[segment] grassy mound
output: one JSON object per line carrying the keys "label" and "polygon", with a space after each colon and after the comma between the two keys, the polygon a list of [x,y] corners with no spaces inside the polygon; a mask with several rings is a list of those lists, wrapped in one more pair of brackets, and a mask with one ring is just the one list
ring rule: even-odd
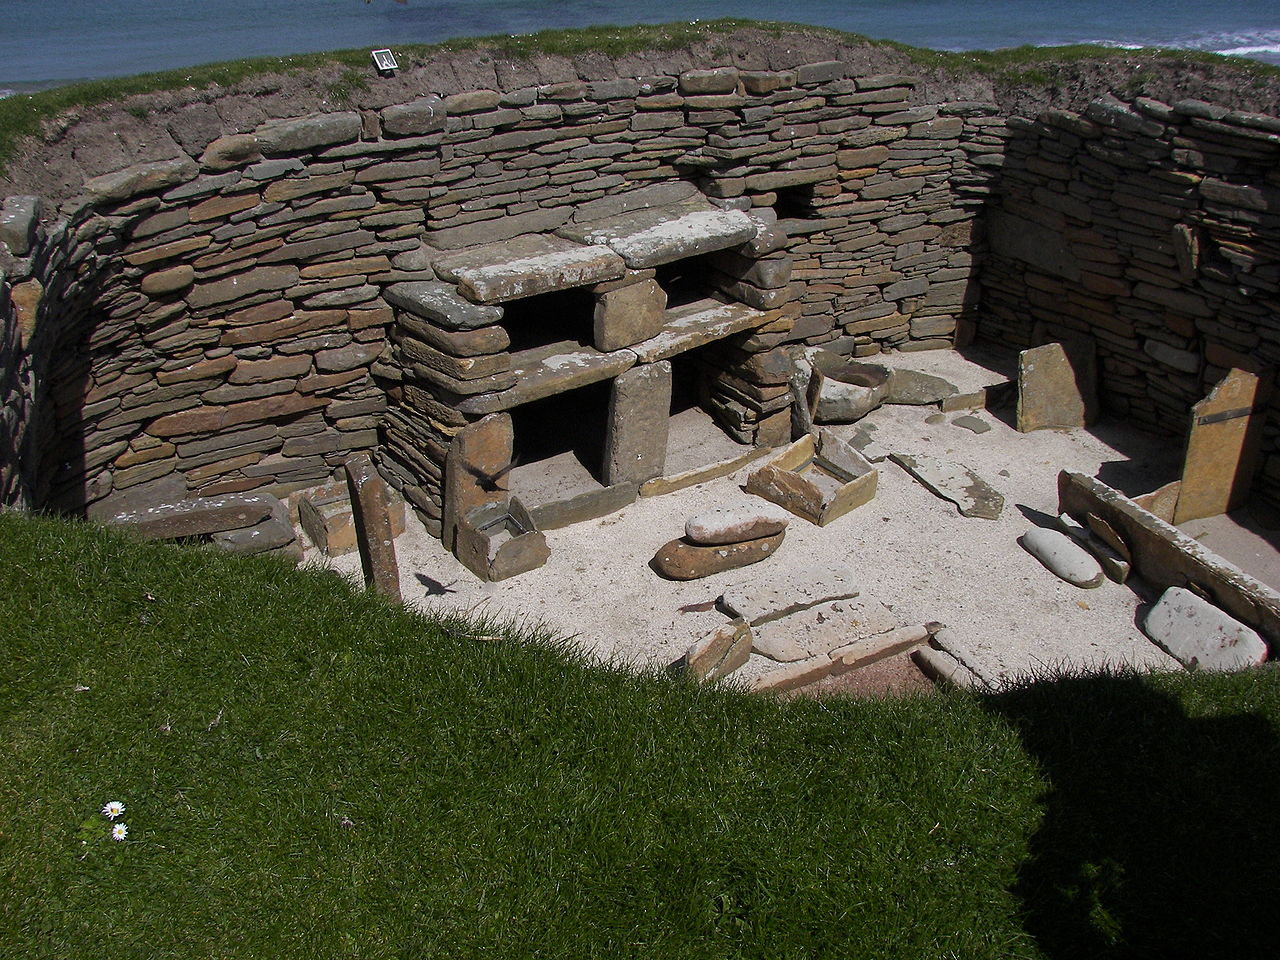
{"label": "grassy mound", "polygon": [[[553,640],[485,623],[429,619],[356,592],[334,575],[196,549],[139,543],[83,525],[0,514],[0,622],[7,624],[0,676],[0,941],[13,956],[480,957],[1033,957],[1086,948],[1101,956],[1174,945],[1229,944],[1241,955],[1272,933],[1270,917],[1216,915],[1242,897],[1264,900],[1278,850],[1264,828],[1280,779],[1275,731],[1280,705],[1276,676],[1061,681],[986,699],[955,694],[887,702],[776,702],[726,690],[590,667]],[[102,805],[122,800],[128,839],[113,843]],[[1186,916],[1163,919],[1170,901]]]}

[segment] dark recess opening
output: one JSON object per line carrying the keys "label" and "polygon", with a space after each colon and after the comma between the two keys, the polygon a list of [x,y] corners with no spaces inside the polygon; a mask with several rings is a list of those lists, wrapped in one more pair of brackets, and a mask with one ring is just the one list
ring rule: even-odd
{"label": "dark recess opening", "polygon": [[776,193],[777,198],[774,207],[779,220],[792,219],[810,219],[818,216],[814,204],[814,184],[802,185],[778,189]]}
{"label": "dark recess opening", "polygon": [[506,329],[511,340],[510,351],[517,352],[566,340],[589,346],[593,341],[594,296],[588,288],[583,287],[535,296],[509,302],[504,305],[504,315],[501,325]]}
{"label": "dark recess opening", "polygon": [[522,405],[510,411],[513,422],[515,464],[529,464],[546,460],[570,452],[591,474],[598,482],[603,482],[603,457],[610,398],[610,381],[606,380]]}
{"label": "dark recess opening", "polygon": [[680,260],[657,267],[656,280],[667,294],[667,309],[673,309],[713,296],[715,288],[711,280],[713,269],[706,257],[699,256]]}
{"label": "dark recess opening", "polygon": [[704,399],[707,389],[706,347],[700,347],[675,356],[670,359],[672,370],[672,393],[671,412],[672,416],[694,408],[705,409]]}

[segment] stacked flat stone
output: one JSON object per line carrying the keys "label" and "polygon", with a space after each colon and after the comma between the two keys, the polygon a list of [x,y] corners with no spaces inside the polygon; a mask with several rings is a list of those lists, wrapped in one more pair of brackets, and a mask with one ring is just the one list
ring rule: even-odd
{"label": "stacked flat stone", "polygon": [[[715,334],[697,360],[710,370],[704,402],[737,440],[770,445],[789,438],[787,381],[778,352],[788,344],[825,345],[842,355],[949,346],[975,305],[974,254],[983,255],[984,334],[1009,345],[1085,330],[1097,340],[1104,403],[1158,427],[1173,422],[1234,364],[1279,361],[1276,158],[1280,155],[1280,119],[1196,102],[1098,101],[1083,114],[1052,110],[1035,119],[1003,116],[994,102],[924,103],[911,76],[856,74],[857,48],[833,46],[830,61],[788,64],[776,44],[769,70],[692,64],[687,54],[519,60],[440,53],[388,84],[353,93],[352,108],[336,109],[307,93],[292,99],[247,92],[176,91],[145,118],[89,111],[62,124],[38,179],[14,183],[0,210],[0,498],[107,515],[133,505],[251,490],[281,494],[325,480],[351,454],[368,450],[428,523],[439,525],[440,468],[452,431],[513,399],[497,383],[531,374],[492,341],[447,349],[401,317],[388,292],[401,283],[445,283],[476,306],[499,306],[449,259],[492,244],[555,236],[575,244],[610,218],[704,198],[755,223],[751,238],[695,253],[710,295],[733,309],[697,322]],[[620,277],[592,283],[604,333],[618,330],[609,314],[652,315],[656,297],[637,247]],[[593,376],[614,377],[630,350],[640,365],[670,358],[664,333],[625,344],[605,336],[581,352]],[[1280,497],[1280,417],[1267,416],[1262,496]],[[725,37],[721,62],[765,63],[744,38]],[[497,376],[481,399],[452,388]]]}
{"label": "stacked flat stone", "polygon": [[[1185,431],[1187,411],[1234,367],[1249,369],[1280,363],[1280,327],[1274,322],[1280,297],[1280,183],[1275,173],[1280,157],[1280,118],[1189,100],[1168,104],[1141,97],[1128,104],[1107,96],[1080,112],[1049,109],[1035,118],[1010,118],[1002,134],[1001,188],[988,219],[989,248],[983,268],[983,337],[1023,347],[1086,334],[1096,342],[1103,405],[1109,410],[1161,431]],[[1263,498],[1280,499],[1280,424],[1273,402],[1263,442]],[[1027,316],[1037,319],[1034,335]]]}
{"label": "stacked flat stone", "polygon": [[762,561],[773,555],[783,540],[790,513],[765,501],[742,506],[717,508],[694,516],[686,522],[685,535],[664,545],[655,554],[652,565],[656,572],[669,579],[678,580],[698,579]]}

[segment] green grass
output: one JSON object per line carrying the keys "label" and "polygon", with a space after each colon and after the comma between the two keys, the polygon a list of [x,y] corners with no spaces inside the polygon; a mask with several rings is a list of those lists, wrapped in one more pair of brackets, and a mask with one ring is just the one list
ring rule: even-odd
{"label": "green grass", "polygon": [[[986,74],[1016,85],[1049,85],[1062,65],[1087,60],[1118,60],[1143,55],[1178,63],[1227,65],[1257,83],[1280,80],[1280,67],[1200,52],[1156,50],[1135,51],[1085,45],[1048,48],[1027,46],[993,51],[944,52],[930,50],[831,29],[798,24],[725,18],[708,21],[657,25],[609,26],[547,31],[526,35],[457,38],[437,45],[411,45],[395,48],[403,67],[408,68],[440,51],[476,51],[479,55],[525,58],[540,54],[571,56],[593,51],[615,56],[646,50],[674,50],[750,27],[778,36],[797,31],[850,43],[871,43],[899,52],[921,67]],[[362,48],[292,56],[249,59],[79,83],[0,100],[0,170],[12,158],[21,138],[38,134],[44,122],[68,112],[137,95],[184,88],[227,87],[251,78],[345,66],[342,76],[326,86],[331,96],[341,104],[363,88],[369,66],[368,51]]]}
{"label": "green grass", "polygon": [[[1274,929],[1264,905],[1274,891],[1277,846],[1268,825],[1280,779],[1275,730],[1280,704],[1275,675],[1055,682],[985,699],[957,694],[892,701],[779,702],[663,677],[592,668],[553,640],[522,630],[415,616],[326,574],[190,548],[142,544],[83,525],[0,514],[0,621],[7,625],[0,671],[0,954],[27,957],[951,957],[972,958],[1161,955],[1166,903],[1181,911],[1175,934],[1202,921],[1215,940],[1243,956]],[[99,808],[112,798],[126,802],[129,839],[112,843]]]}

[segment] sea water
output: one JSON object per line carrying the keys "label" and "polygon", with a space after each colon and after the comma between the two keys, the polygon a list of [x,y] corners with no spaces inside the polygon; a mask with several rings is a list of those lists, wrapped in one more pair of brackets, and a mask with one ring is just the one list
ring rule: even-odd
{"label": "sea water", "polygon": [[937,49],[958,50],[1089,42],[1118,46],[1163,46],[1243,56],[1280,64],[1280,2],[1276,0],[837,0],[689,0],[676,4],[644,0],[195,0],[0,0],[0,95],[78,80],[178,68],[222,60],[354,48],[437,42],[457,36],[528,33],[550,28],[703,20],[729,16],[808,23]]}

